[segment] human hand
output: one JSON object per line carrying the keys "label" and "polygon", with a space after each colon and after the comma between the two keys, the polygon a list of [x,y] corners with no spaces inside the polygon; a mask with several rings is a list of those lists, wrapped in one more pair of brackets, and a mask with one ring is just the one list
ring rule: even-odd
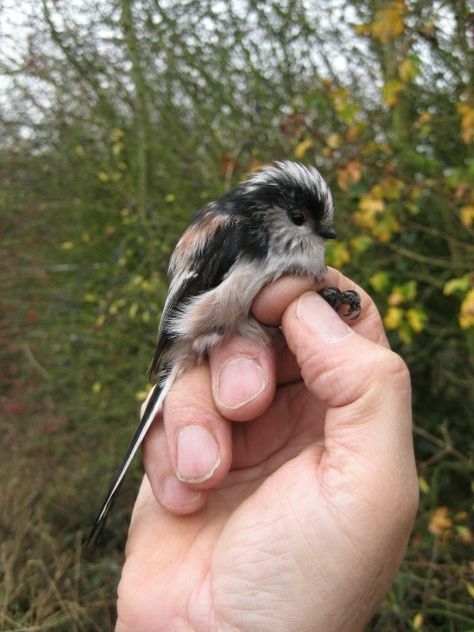
{"label": "human hand", "polygon": [[409,375],[403,361],[389,349],[378,312],[367,294],[335,270],[329,270],[325,284],[358,291],[362,300],[362,315],[348,326],[303,279],[285,278],[264,289],[253,303],[253,314],[264,323],[281,325],[286,343],[273,350],[236,337],[218,347],[206,366],[194,367],[177,380],[166,399],[162,423],[154,423],[144,445],[145,476],[132,516],[125,563],[119,588],[117,631],[189,631],[356,631],[364,628],[388,590],[404,554],[417,507],[418,491],[412,443]]}

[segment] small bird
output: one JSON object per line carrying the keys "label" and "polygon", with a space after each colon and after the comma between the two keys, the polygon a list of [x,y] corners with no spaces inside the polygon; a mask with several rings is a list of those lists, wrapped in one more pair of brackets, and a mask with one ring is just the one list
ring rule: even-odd
{"label": "small bird", "polygon": [[[202,361],[218,343],[234,334],[270,344],[278,330],[261,324],[250,313],[251,303],[262,287],[284,275],[298,275],[319,282],[324,278],[326,267],[324,259],[325,241],[337,237],[333,228],[334,204],[330,189],[315,167],[283,160],[250,176],[233,190],[202,208],[182,235],[172,254],[168,270],[170,285],[159,328],[156,349],[149,371],[150,378],[156,382],[124,458],[113,480],[88,539],[99,539],[108,513],[117,495],[127,469],[156,416],[161,412],[164,400],[174,381],[184,370]],[[360,315],[360,299],[357,292],[326,288],[319,293],[337,310],[345,304],[348,314]]]}

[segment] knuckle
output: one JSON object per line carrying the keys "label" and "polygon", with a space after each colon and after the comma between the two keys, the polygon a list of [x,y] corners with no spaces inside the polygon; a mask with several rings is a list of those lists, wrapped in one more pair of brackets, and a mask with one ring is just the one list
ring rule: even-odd
{"label": "knuckle", "polygon": [[410,375],[409,370],[404,360],[396,353],[388,349],[383,349],[378,366],[380,376],[383,377],[384,381],[389,381],[406,390],[410,390]]}

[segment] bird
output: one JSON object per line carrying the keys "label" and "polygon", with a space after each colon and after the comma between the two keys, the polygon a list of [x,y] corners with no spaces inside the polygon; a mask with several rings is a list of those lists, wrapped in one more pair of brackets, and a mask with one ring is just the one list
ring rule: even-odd
{"label": "bird", "polygon": [[[279,161],[251,174],[231,191],[200,209],[180,238],[170,258],[168,273],[170,283],[158,331],[156,348],[149,370],[149,377],[155,383],[125,455],[112,481],[87,540],[97,542],[100,538],[109,512],[122,484],[126,471],[155,418],[161,413],[165,398],[175,380],[187,369],[203,361],[219,343],[235,334],[269,344],[274,340],[279,328],[268,327],[257,321],[250,313],[252,301],[263,287],[284,275],[307,277],[317,283],[322,281],[326,273],[325,242],[336,237],[334,226],[334,200],[329,187],[316,167],[291,161]],[[359,316],[361,299],[354,290],[343,291],[330,286],[319,293],[337,310],[347,305],[347,315]]]}

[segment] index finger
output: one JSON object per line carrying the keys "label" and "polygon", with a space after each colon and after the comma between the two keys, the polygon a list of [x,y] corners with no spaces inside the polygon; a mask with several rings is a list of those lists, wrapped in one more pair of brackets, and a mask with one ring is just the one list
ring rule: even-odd
{"label": "index finger", "polygon": [[356,332],[364,337],[385,347],[389,348],[389,343],[385,333],[381,316],[374,302],[367,292],[353,281],[334,268],[328,267],[326,277],[318,284],[306,278],[286,276],[264,287],[254,300],[252,304],[252,314],[262,323],[274,326],[279,326],[284,313],[290,304],[306,291],[318,291],[326,287],[335,287],[341,290],[354,290],[359,294],[361,301],[361,313],[357,319],[347,321]]}

